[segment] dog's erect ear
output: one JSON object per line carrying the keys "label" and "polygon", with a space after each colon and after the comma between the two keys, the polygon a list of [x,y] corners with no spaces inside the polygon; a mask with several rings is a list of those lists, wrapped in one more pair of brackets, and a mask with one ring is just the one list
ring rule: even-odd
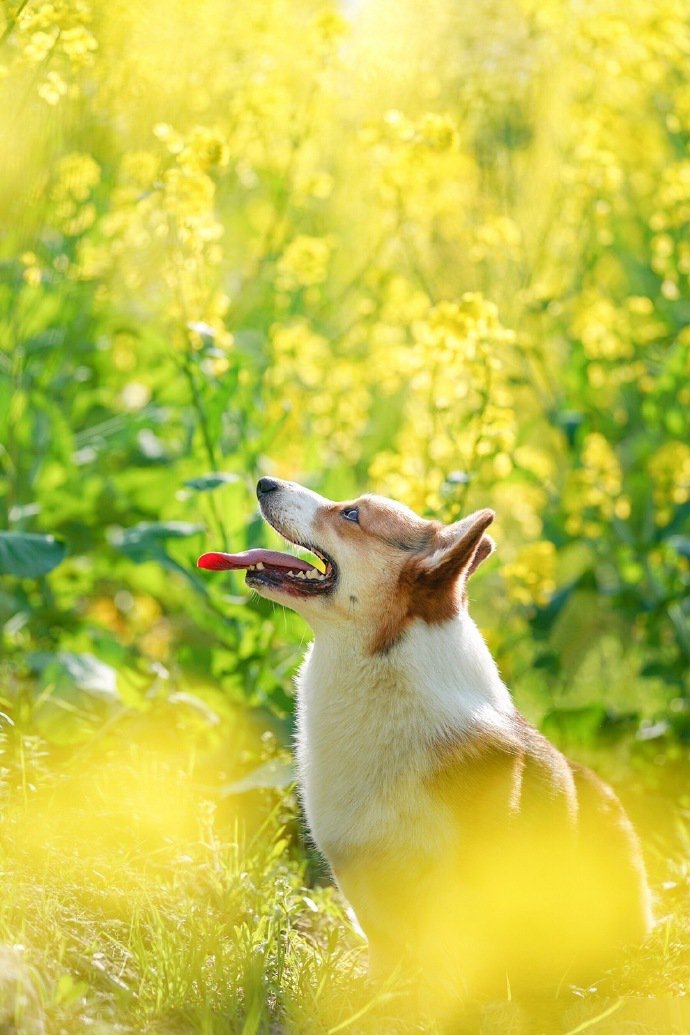
{"label": "dog's erect ear", "polygon": [[469,577],[476,569],[494,550],[494,541],[484,532],[494,520],[495,514],[491,509],[483,509],[466,517],[443,530],[440,543],[432,553],[420,559],[417,568],[418,577],[430,585],[443,585],[462,576]]}
{"label": "dog's erect ear", "polygon": [[492,537],[488,535],[483,535],[479,541],[478,545],[466,574],[466,578],[472,575],[482,562],[488,558],[495,551],[495,543]]}

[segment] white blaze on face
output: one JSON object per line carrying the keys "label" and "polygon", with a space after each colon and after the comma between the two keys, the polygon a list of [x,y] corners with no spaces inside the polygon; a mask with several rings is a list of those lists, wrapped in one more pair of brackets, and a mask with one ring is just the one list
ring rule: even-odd
{"label": "white blaze on face", "polygon": [[316,493],[296,483],[286,482],[278,482],[279,488],[274,492],[269,494],[261,503],[262,512],[269,522],[282,534],[292,542],[302,545],[314,544],[315,540],[314,524],[318,508],[329,502]]}
{"label": "white blaze on face", "polygon": [[315,569],[303,578],[300,571],[297,578],[276,585],[274,580],[251,581],[251,587],[265,597],[285,605],[298,612],[314,626],[313,616],[323,610],[323,600],[332,598],[336,576],[330,561],[320,553],[321,544],[315,530],[317,516],[322,507],[330,505],[330,501],[316,493],[296,483],[272,479],[273,489],[259,494],[261,513],[271,526],[293,544],[310,550],[320,556],[326,567],[325,573]]}

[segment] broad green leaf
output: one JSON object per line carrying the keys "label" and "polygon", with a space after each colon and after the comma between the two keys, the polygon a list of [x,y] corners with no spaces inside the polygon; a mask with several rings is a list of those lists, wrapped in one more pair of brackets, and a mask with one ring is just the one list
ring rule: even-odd
{"label": "broad green leaf", "polygon": [[119,530],[111,536],[111,543],[134,560],[140,561],[149,559],[160,554],[161,543],[169,539],[190,537],[204,531],[204,526],[187,522],[172,521],[168,522],[145,522],[123,530]]}
{"label": "broad green leaf", "polygon": [[676,602],[670,605],[668,609],[668,613],[674,628],[678,644],[685,656],[690,660],[690,617],[685,612],[681,603]]}
{"label": "broad green leaf", "polygon": [[177,562],[167,553],[164,543],[170,539],[186,538],[205,532],[204,526],[190,523],[172,521],[163,523],[142,523],[125,530],[117,530],[110,535],[110,543],[136,563],[144,563],[148,561],[155,561],[165,568],[181,575],[203,596],[208,596],[209,591],[206,583],[197,577],[195,571],[191,571]]}
{"label": "broad green leaf", "polygon": [[56,567],[66,555],[66,544],[50,535],[46,535],[7,531],[0,531],[0,574],[10,574],[18,577],[33,578],[45,575]]}
{"label": "broad green leaf", "polygon": [[663,527],[655,530],[654,540],[667,540],[675,537],[679,533],[682,535],[687,529],[690,523],[690,500],[677,507],[675,512],[670,522]]}
{"label": "broad green leaf", "polygon": [[117,690],[117,678],[115,670],[89,653],[57,652],[38,652],[29,656],[29,665],[38,675],[37,694],[32,714],[32,726],[50,742],[63,744],[74,743],[89,735],[95,723],[101,722],[123,706]]}
{"label": "broad green leaf", "polygon": [[91,654],[62,651],[56,653],[48,652],[38,652],[30,656],[29,663],[32,669],[41,673],[45,680],[49,680],[59,688],[67,686],[106,698],[117,697],[117,679],[115,670]]}
{"label": "broad green leaf", "polygon": [[179,708],[182,707],[186,709],[190,715],[195,717],[197,722],[201,722],[204,726],[218,726],[221,720],[217,712],[212,709],[206,702],[193,694],[183,691],[179,691],[169,695],[168,699],[168,703]]}
{"label": "broad green leaf", "polygon": [[542,721],[541,728],[546,735],[562,743],[565,741],[583,743],[592,743],[607,719],[607,710],[602,704],[593,704],[577,708],[558,708],[547,712]]}
{"label": "broad green leaf", "polygon": [[187,480],[184,483],[185,486],[196,491],[207,491],[212,490],[226,484],[237,483],[240,479],[240,475],[228,472],[213,472],[200,477]]}
{"label": "broad green leaf", "polygon": [[678,553],[685,557],[690,558],[690,536],[677,535],[673,535],[666,540],[667,544],[673,548]]}
{"label": "broad green leaf", "polygon": [[54,1002],[60,1005],[67,1006],[77,1002],[90,992],[90,986],[87,982],[75,980],[73,976],[68,973],[63,973],[59,979],[54,992]]}
{"label": "broad green leaf", "polygon": [[224,787],[223,794],[228,795],[237,794],[259,789],[283,789],[295,782],[296,777],[293,764],[279,759],[273,759],[260,766],[244,777]]}

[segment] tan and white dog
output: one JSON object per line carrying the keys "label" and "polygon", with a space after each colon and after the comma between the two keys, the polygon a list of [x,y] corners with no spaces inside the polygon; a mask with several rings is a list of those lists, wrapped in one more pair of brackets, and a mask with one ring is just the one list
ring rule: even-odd
{"label": "tan and white dog", "polygon": [[367,934],[373,973],[383,975],[400,966],[415,975],[441,1014],[463,995],[505,993],[506,986],[532,991],[595,978],[624,945],[642,940],[651,926],[650,896],[637,837],[616,796],[596,775],[570,762],[520,715],[467,608],[467,580],[495,546],[486,532],[495,514],[483,509],[450,526],[421,518],[398,503],[369,494],[347,503],[332,502],[295,483],[262,478],[256,488],[263,517],[285,538],[322,558],[324,571],[292,555],[263,550],[202,556],[200,567],[247,569],[246,584],[267,598],[295,609],[316,633],[298,677],[297,755],[301,795],[310,831]]}

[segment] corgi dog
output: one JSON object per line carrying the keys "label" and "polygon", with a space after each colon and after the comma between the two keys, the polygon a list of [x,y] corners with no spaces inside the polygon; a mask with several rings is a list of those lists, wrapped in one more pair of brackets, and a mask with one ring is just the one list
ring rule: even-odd
{"label": "corgi dog", "polygon": [[590,771],[571,762],[521,716],[468,609],[467,581],[495,547],[487,532],[495,513],[484,508],[450,525],[423,519],[399,503],[373,495],[335,503],[295,483],[262,477],[256,488],[262,515],[284,538],[322,559],[323,569],[291,554],[255,549],[240,554],[206,553],[197,563],[211,569],[246,569],[246,584],[264,597],[296,610],[315,633],[297,679],[297,756],[300,794],[310,832],[369,940],[371,974],[382,977],[401,970],[413,978],[437,1013],[450,1015],[459,998],[556,989],[566,983],[591,981],[613,962],[622,946],[642,941],[652,926],[649,889],[637,836],[614,792]]}

